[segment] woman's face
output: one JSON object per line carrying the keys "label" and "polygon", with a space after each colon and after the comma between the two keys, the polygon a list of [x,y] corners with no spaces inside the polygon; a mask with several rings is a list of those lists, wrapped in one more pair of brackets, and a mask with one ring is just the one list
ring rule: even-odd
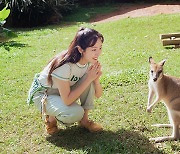
{"label": "woman's face", "polygon": [[95,44],[94,46],[86,48],[86,50],[82,53],[82,57],[79,62],[83,64],[90,63],[94,64],[95,63],[97,62],[100,55],[101,55],[102,49],[102,42],[100,38],[99,38]]}

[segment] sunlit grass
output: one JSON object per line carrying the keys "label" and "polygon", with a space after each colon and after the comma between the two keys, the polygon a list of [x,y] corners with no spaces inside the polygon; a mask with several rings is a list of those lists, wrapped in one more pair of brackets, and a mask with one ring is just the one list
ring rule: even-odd
{"label": "sunlit grass", "polygon": [[[180,49],[167,48],[163,47],[158,35],[163,33],[180,32],[180,14],[172,15],[160,15],[152,17],[129,18],[111,22],[93,25],[85,22],[77,22],[72,25],[67,22],[68,26],[62,25],[51,26],[25,30],[21,29],[17,31],[18,37],[13,39],[6,43],[0,44],[0,127],[0,149],[1,153],[104,153],[174,153],[180,150],[180,146],[179,141],[175,141],[156,144],[149,141],[149,138],[159,136],[171,134],[172,129],[160,129],[151,127],[151,124],[158,123],[168,123],[167,111],[160,102],[150,115],[145,112],[146,108],[148,89],[147,84],[149,68],[148,57],[151,56],[158,62],[166,57],[165,72],[179,77],[180,71],[179,55]],[[31,84],[34,74],[41,71],[52,56],[65,49],[66,49],[80,26],[85,26],[93,28],[101,32],[105,38],[102,55],[100,59],[103,67],[103,73],[101,81],[104,91],[103,97],[97,100],[95,110],[90,114],[91,118],[101,123],[104,128],[104,132],[97,134],[93,134],[79,128],[75,125],[69,128],[59,125],[63,130],[55,136],[46,136],[44,132],[44,126],[39,113],[34,106],[27,106],[26,102],[27,92]]]}

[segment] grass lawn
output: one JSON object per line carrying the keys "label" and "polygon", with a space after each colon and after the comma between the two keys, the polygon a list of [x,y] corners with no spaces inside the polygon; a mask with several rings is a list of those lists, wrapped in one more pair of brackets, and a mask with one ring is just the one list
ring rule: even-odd
{"label": "grass lawn", "polygon": [[[150,126],[156,123],[168,123],[168,118],[165,106],[161,102],[156,106],[151,114],[146,113],[146,109],[148,90],[147,84],[149,68],[148,57],[152,56],[157,62],[166,58],[165,72],[170,75],[179,76],[180,72],[180,49],[174,49],[171,47],[163,47],[158,35],[163,33],[180,32],[180,14],[164,15],[159,15],[151,17],[129,18],[111,22],[93,25],[87,22],[87,18],[80,21],[74,20],[76,16],[81,17],[79,13],[77,12],[71,22],[68,18],[63,24],[29,29],[15,29],[18,35],[18,37],[12,39],[5,43],[0,43],[0,140],[0,153],[72,153],[76,153],[80,154],[89,153],[126,153],[146,153],[163,153],[172,154],[180,152],[180,145],[179,141],[166,142],[156,144],[149,141],[150,137],[162,136],[171,134],[172,129],[158,128]],[[59,124],[62,131],[55,136],[49,136],[45,134],[43,122],[38,111],[33,105],[29,106],[26,105],[27,92],[31,84],[34,74],[41,71],[51,57],[65,49],[66,49],[80,26],[90,27],[99,31],[104,35],[105,39],[103,46],[103,52],[100,58],[103,68],[103,73],[101,81],[104,91],[103,97],[95,101],[95,110],[90,113],[90,117],[104,126],[104,132],[96,134],[90,133],[83,129],[78,127],[77,124],[67,128]],[[93,9],[93,15],[100,12],[97,11],[101,9],[97,7]],[[87,13],[86,11],[81,14],[83,19]],[[109,6],[108,11],[113,10],[114,7]]]}

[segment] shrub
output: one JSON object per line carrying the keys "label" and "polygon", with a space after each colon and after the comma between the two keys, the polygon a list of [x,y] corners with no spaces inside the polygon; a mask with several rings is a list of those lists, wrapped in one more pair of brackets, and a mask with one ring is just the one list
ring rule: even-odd
{"label": "shrub", "polygon": [[25,0],[2,0],[2,4],[0,4],[1,6],[7,3],[10,5],[8,5],[11,11],[10,17],[9,17],[7,22],[8,22],[7,26],[24,27],[30,27],[37,26],[41,25],[46,24],[56,23],[60,21],[62,17],[62,13],[66,11],[70,11],[74,5],[74,0]]}

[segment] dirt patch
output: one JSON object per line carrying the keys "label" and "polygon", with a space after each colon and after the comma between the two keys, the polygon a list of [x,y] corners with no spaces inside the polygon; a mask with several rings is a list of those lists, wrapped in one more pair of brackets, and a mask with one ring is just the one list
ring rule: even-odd
{"label": "dirt patch", "polygon": [[117,7],[117,11],[113,12],[109,14],[104,14],[98,15],[90,21],[92,22],[90,23],[99,23],[118,20],[118,19],[132,17],[132,18],[134,17],[147,16],[151,16],[161,14],[167,14],[180,13],[180,2],[175,2],[177,3],[168,3],[150,4],[144,3],[140,4],[134,3],[135,4],[129,3],[119,4]]}

